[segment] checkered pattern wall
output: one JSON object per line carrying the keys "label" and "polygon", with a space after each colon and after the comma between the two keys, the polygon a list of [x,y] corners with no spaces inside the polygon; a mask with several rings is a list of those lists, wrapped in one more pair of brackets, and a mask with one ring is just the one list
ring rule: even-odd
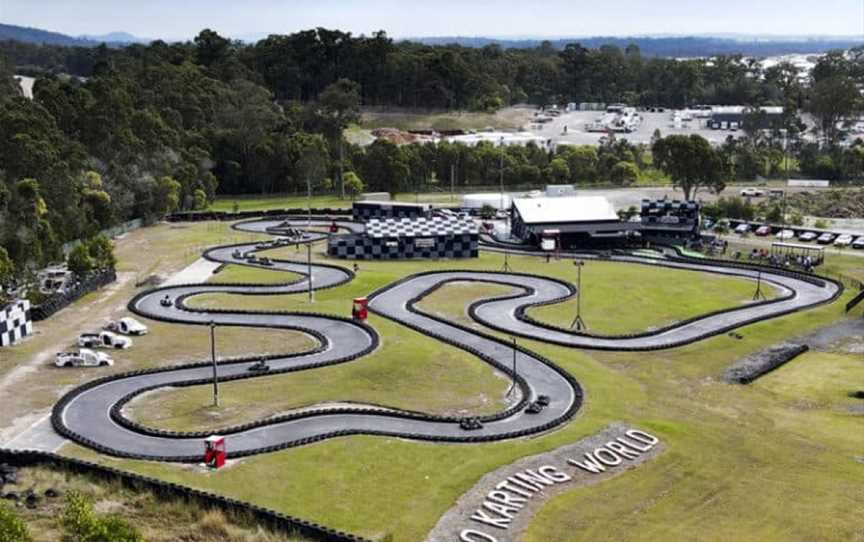
{"label": "checkered pattern wall", "polygon": [[478,234],[441,235],[428,237],[386,238],[352,234],[331,236],[328,241],[328,255],[335,258],[365,260],[389,260],[422,258],[428,259],[477,257],[479,249]]}
{"label": "checkered pattern wall", "polygon": [[355,202],[352,207],[352,216],[354,221],[364,222],[373,219],[402,218],[407,218],[411,219],[425,217],[429,212],[432,206],[422,205],[407,205],[396,203],[370,202]]}
{"label": "checkered pattern wall", "polygon": [[13,344],[22,338],[32,333],[32,325],[30,307],[30,302],[26,300],[13,302],[0,310],[0,347]]}
{"label": "checkered pattern wall", "polygon": [[433,217],[435,218],[371,220],[366,223],[366,234],[373,238],[398,238],[421,237],[432,237],[452,235],[478,235],[479,229],[474,220],[468,219]]}

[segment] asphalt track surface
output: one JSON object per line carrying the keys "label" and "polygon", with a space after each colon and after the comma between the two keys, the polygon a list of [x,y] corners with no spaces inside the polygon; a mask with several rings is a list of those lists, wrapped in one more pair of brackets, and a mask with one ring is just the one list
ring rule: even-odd
{"label": "asphalt track surface", "polygon": [[[707,315],[654,332],[624,337],[603,337],[581,334],[537,323],[524,314],[525,307],[561,301],[575,295],[575,288],[564,282],[536,275],[470,271],[440,271],[409,276],[370,295],[370,306],[372,312],[469,352],[509,375],[515,354],[521,400],[504,411],[480,418],[483,427],[463,430],[458,417],[435,416],[371,405],[302,411],[223,430],[230,456],[235,457],[264,453],[342,435],[367,434],[450,442],[474,442],[512,438],[549,430],[567,422],[582,405],[583,391],[576,380],[549,360],[490,335],[419,311],[413,305],[426,295],[451,282],[473,281],[502,284],[516,288],[520,293],[475,302],[470,309],[471,317],[490,328],[515,335],[572,347],[629,350],[666,348],[686,344],[750,323],[829,302],[838,296],[842,288],[834,282],[762,271],[760,279],[781,289],[780,299]],[[149,319],[187,324],[273,328],[305,332],[319,342],[319,347],[305,353],[267,358],[271,374],[305,370],[347,362],[359,363],[380,344],[373,327],[344,318],[318,314],[191,309],[185,302],[189,297],[206,293],[227,293],[243,295],[269,295],[307,292],[311,278],[313,289],[334,287],[352,280],[352,271],[336,266],[312,264],[310,277],[306,262],[274,260],[272,267],[248,262],[243,254],[258,250],[256,242],[212,248],[203,255],[211,261],[300,274],[301,279],[279,285],[201,284],[157,288],[138,295],[129,304],[130,311]],[[140,426],[124,416],[122,406],[142,393],[161,388],[206,384],[212,379],[212,365],[201,363],[107,377],[84,385],[68,393],[54,408],[51,422],[59,433],[81,444],[114,456],[178,462],[200,462],[203,438],[207,433],[174,433]],[[636,265],[658,265],[727,275],[756,280],[758,270],[686,261],[661,261],[631,256],[612,257]],[[255,359],[221,361],[218,367],[219,381],[262,376],[248,371]],[[282,220],[256,220],[234,224],[238,230],[279,235],[285,233]],[[526,413],[526,406],[542,394],[552,399],[540,413]],[[295,220],[291,227],[329,227],[331,220]],[[297,242],[310,243],[324,239],[327,234],[310,232]],[[363,227],[350,222],[338,222],[339,228],[360,232]],[[160,301],[166,296],[173,302],[165,307]]]}

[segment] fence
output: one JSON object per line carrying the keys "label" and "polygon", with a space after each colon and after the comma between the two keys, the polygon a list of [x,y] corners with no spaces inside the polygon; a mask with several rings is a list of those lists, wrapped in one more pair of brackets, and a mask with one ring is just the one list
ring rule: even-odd
{"label": "fence", "polygon": [[[116,226],[102,230],[98,233],[110,238],[114,238],[118,236],[140,228],[144,225],[143,219],[135,219]],[[64,255],[67,255],[76,246],[81,243],[80,238],[63,244],[62,249]]]}
{"label": "fence", "polygon": [[98,289],[116,280],[116,272],[113,270],[105,270],[89,276],[85,279],[77,283],[71,288],[62,293],[54,294],[38,305],[33,307],[31,311],[32,321],[39,321],[44,320],[88,293]]}

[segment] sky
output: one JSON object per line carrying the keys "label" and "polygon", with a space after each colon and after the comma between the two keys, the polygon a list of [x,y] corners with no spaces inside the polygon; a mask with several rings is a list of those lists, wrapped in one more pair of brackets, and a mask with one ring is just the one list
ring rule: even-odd
{"label": "sky", "polygon": [[522,37],[623,36],[654,34],[689,35],[727,33],[766,35],[864,35],[864,0],[544,0],[185,0],[0,0],[0,23],[34,27],[75,35],[125,31],[141,37],[175,40],[191,39],[203,28],[210,28],[224,35],[240,39],[275,33],[286,33],[320,26],[365,34],[384,29],[391,37],[452,36]]}

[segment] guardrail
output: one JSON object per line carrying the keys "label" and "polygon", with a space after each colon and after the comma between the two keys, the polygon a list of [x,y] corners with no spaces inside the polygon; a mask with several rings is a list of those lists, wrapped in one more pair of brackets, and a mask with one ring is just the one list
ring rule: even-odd
{"label": "guardrail", "polygon": [[143,490],[150,491],[160,498],[172,498],[198,504],[203,509],[217,509],[227,513],[247,517],[255,524],[264,526],[270,530],[291,535],[299,535],[321,542],[370,542],[356,535],[339,531],[311,521],[284,514],[249,503],[174,483],[167,482],[87,461],[66,457],[44,451],[0,449],[0,462],[19,467],[43,466],[61,469],[75,473],[88,475],[138,491]]}
{"label": "guardrail", "polygon": [[864,289],[862,289],[857,296],[848,302],[845,307],[845,312],[848,313],[864,300]]}
{"label": "guardrail", "polygon": [[52,295],[40,304],[32,308],[31,315],[33,321],[40,321],[46,319],[88,293],[96,290],[116,280],[116,273],[113,269],[103,271],[88,277],[66,292]]}

